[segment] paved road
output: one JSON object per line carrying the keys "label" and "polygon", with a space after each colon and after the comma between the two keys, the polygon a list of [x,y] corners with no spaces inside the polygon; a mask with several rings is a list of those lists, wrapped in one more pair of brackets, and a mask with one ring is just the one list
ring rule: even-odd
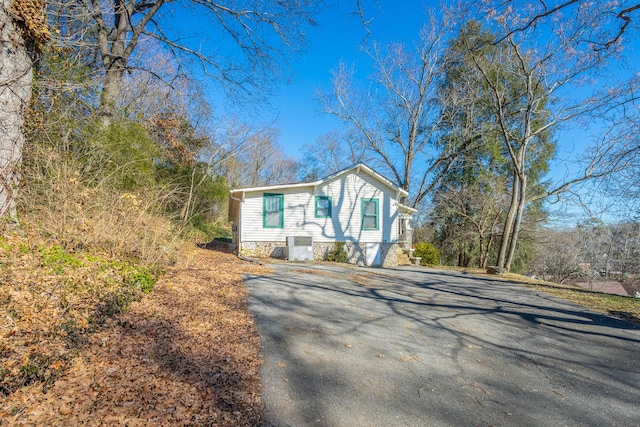
{"label": "paved road", "polygon": [[247,277],[245,281],[250,293],[249,304],[263,339],[263,392],[270,426],[634,426],[640,426],[640,329],[635,325],[602,316],[516,284],[469,276],[461,273],[412,268],[374,269],[317,264],[273,263],[274,273],[267,277]]}

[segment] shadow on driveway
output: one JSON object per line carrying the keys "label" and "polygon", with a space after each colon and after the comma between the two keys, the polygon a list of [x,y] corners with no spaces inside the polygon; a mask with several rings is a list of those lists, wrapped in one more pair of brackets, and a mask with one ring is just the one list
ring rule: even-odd
{"label": "shadow on driveway", "polygon": [[636,325],[601,315],[512,283],[473,277],[461,273],[408,268],[390,269],[369,269],[320,264],[305,265],[280,263],[271,265],[274,273],[267,277],[245,277],[250,294],[249,303],[263,340],[264,365],[261,371],[268,423],[275,426],[403,426],[568,425],[599,426],[607,425],[640,426],[638,403],[640,399],[639,372],[640,328]]}

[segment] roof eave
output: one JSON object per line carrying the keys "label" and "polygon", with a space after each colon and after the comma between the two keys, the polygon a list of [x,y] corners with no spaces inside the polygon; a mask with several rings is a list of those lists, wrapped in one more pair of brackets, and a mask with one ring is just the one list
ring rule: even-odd
{"label": "roof eave", "polygon": [[311,187],[315,187],[333,180],[354,170],[358,171],[363,169],[367,173],[394,190],[399,191],[403,196],[408,196],[408,191],[394,184],[386,178],[375,171],[363,163],[357,163],[335,173],[316,181],[304,183],[287,184],[245,188],[231,189],[230,193],[245,192],[272,191],[277,190],[298,188]]}
{"label": "roof eave", "polygon": [[418,210],[414,208],[408,206],[398,202],[398,208],[407,212],[409,212],[412,214],[417,212]]}
{"label": "roof eave", "polygon": [[250,192],[269,191],[278,190],[291,188],[295,188],[312,187],[320,181],[310,183],[305,183],[287,184],[267,186],[232,189],[229,191],[232,193]]}

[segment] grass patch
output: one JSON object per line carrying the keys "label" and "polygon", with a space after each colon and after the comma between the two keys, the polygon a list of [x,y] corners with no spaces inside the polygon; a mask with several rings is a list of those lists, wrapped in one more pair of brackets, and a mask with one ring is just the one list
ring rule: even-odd
{"label": "grass patch", "polygon": [[614,295],[586,290],[582,288],[566,285],[544,282],[536,282],[531,279],[524,281],[516,277],[516,280],[535,290],[544,292],[569,301],[598,312],[635,323],[640,324],[640,299],[627,296]]}
{"label": "grass patch", "polygon": [[512,273],[508,273],[504,276],[499,276],[483,274],[476,271],[471,274],[480,275],[498,280],[507,280],[520,283],[531,289],[549,294],[563,299],[600,313],[629,321],[640,325],[640,299],[628,296],[615,295],[592,291],[576,286],[547,282],[521,275]]}
{"label": "grass patch", "polygon": [[39,384],[45,392],[68,367],[68,363],[80,349],[87,345],[90,337],[107,319],[125,312],[132,302],[140,300],[143,294],[151,292],[161,271],[158,267],[145,265],[135,258],[123,260],[108,253],[97,253],[89,248],[70,251],[60,244],[51,242],[36,235],[26,236],[8,235],[0,238],[0,258],[2,262],[0,270],[0,344],[0,396],[7,396],[24,387]]}
{"label": "grass patch", "polygon": [[490,278],[494,280],[501,280],[517,282],[522,284],[531,289],[549,294],[563,299],[600,313],[629,321],[640,325],[640,298],[626,296],[614,295],[592,291],[571,285],[558,284],[544,281],[513,273],[508,273],[503,276],[490,275],[486,273],[486,270],[477,268],[462,268],[447,266],[437,266],[438,269],[462,272],[469,274]]}

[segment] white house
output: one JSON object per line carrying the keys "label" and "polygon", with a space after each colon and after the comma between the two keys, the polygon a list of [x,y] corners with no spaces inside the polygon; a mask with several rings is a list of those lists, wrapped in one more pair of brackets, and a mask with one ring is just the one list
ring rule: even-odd
{"label": "white house", "polygon": [[307,244],[312,242],[314,260],[323,260],[336,246],[336,242],[344,242],[348,262],[360,265],[385,266],[396,266],[398,249],[409,249],[411,245],[410,218],[417,211],[399,202],[409,194],[364,164],[357,164],[314,182],[235,189],[231,190],[229,209],[229,216],[233,230],[233,239],[242,255],[284,258],[288,236],[306,237]]}

